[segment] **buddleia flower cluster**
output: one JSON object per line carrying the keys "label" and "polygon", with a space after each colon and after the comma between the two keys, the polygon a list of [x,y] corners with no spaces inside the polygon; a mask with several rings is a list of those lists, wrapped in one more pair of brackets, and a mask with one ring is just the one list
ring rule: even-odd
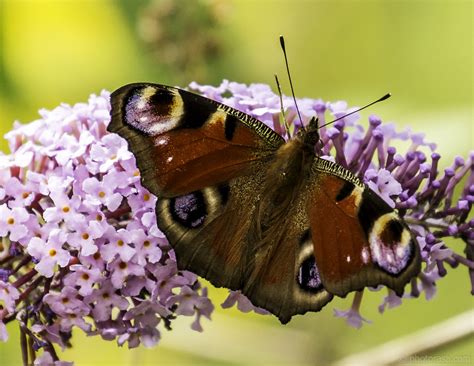
{"label": "buddleia flower cluster", "polygon": [[[142,187],[134,156],[129,152],[126,141],[106,130],[110,117],[109,93],[104,91],[99,95],[92,95],[87,102],[71,106],[63,104],[51,111],[40,110],[40,119],[27,124],[16,123],[6,137],[11,152],[5,156],[0,153],[0,340],[7,341],[6,323],[19,322],[23,360],[40,365],[61,364],[55,349],[70,347],[73,328],[131,347],[156,345],[163,329],[170,329],[177,316],[193,316],[191,328],[202,332],[201,317],[209,318],[214,308],[196,274],[178,270],[173,250],[156,224],[155,208],[156,198]],[[468,220],[474,198],[474,152],[465,160],[459,157],[442,172],[438,167],[439,157],[433,144],[426,143],[422,135],[408,131],[398,132],[392,124],[383,123],[378,117],[371,116],[365,130],[357,113],[320,129],[321,140],[316,149],[319,155],[342,165],[356,174],[393,207],[397,208],[417,238],[424,263],[422,271],[411,283],[404,297],[433,296],[436,281],[445,276],[449,267],[466,266],[474,283],[474,220]],[[247,85],[224,81],[217,87],[190,84],[189,89],[256,117],[286,138],[290,135],[282,122],[279,98],[268,85],[258,84]],[[297,99],[303,121],[299,120],[292,98],[283,97],[283,103],[291,134],[316,114],[321,124],[353,111],[344,101],[331,103],[313,99]],[[236,306],[242,311],[267,312],[254,306],[239,292],[231,292],[222,307]],[[361,326],[363,319],[358,311],[363,293],[357,292],[350,311],[336,311],[336,315],[345,317],[352,326]],[[443,241],[449,237],[457,238],[466,244],[465,255],[455,253]],[[380,306],[380,311],[401,304],[401,299],[390,290]],[[393,145],[401,140],[409,143],[408,151],[398,154]]]}
{"label": "buddleia flower cluster", "polygon": [[[15,123],[13,130],[6,134],[11,153],[0,157],[0,340],[7,341],[6,324],[15,320],[20,324],[21,338],[31,343],[29,363],[48,365],[59,360],[54,345],[64,348],[71,346],[71,333],[73,328],[79,328],[89,335],[96,335],[132,348],[142,344],[148,347],[155,345],[160,339],[161,330],[170,328],[176,316],[193,316],[192,329],[202,331],[201,317],[210,317],[214,307],[195,274],[178,270],[174,253],[156,224],[155,211],[156,198],[142,187],[134,156],[128,151],[126,142],[117,135],[107,133],[106,128],[110,118],[109,93],[104,91],[98,96],[92,95],[87,103],[81,103],[71,106],[64,104],[51,111],[41,110],[39,119],[28,124]],[[35,353],[41,349],[45,351],[35,360]],[[29,352],[23,349],[24,361]]]}

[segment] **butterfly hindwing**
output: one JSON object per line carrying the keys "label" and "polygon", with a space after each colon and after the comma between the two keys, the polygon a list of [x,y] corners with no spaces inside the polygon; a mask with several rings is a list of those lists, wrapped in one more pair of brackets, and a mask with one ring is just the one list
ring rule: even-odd
{"label": "butterfly hindwing", "polygon": [[[303,314],[309,311],[320,311],[334,296],[326,290],[321,280],[315,257],[311,231],[309,227],[309,221],[304,209],[306,194],[303,190],[297,202],[294,202],[287,214],[287,219],[279,224],[278,234],[275,234],[271,241],[263,241],[264,245],[248,246],[253,250],[252,273],[246,277],[247,279],[243,292],[254,304],[268,310],[277,316],[282,323],[287,323],[294,315]],[[255,243],[251,239],[249,243]]]}
{"label": "butterfly hindwing", "polygon": [[245,269],[248,263],[247,233],[250,226],[257,198],[255,194],[260,188],[262,174],[256,175],[239,177],[218,186],[210,187],[178,197],[158,199],[156,211],[159,228],[165,233],[175,252],[179,269],[189,270],[211,281],[214,285],[219,287],[223,286],[235,290],[243,288]]}
{"label": "butterfly hindwing", "polygon": [[272,153],[284,143],[283,139],[266,125],[244,113],[201,96],[176,88],[155,84],[139,83],[130,84],[120,88],[111,95],[112,111],[112,120],[108,128],[110,131],[118,133],[128,141],[130,149],[135,155],[144,186],[154,194],[161,197],[170,197],[179,196],[228,181],[235,177],[248,174],[254,171],[253,163]]}
{"label": "butterfly hindwing", "polygon": [[[339,296],[345,296],[349,292],[363,289],[368,286],[386,285],[401,296],[405,285],[420,269],[420,255],[418,246],[405,223],[391,207],[350,172],[331,162],[316,158],[313,167],[313,186],[308,205],[308,210],[314,238],[314,246],[316,258],[322,258],[317,261],[323,283],[329,292]],[[337,225],[328,224],[336,221]]]}

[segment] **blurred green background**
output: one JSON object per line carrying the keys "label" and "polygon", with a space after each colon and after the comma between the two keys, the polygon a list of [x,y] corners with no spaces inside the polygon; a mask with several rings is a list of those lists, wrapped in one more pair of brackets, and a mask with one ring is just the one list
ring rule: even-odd
{"label": "blurred green background", "polygon": [[[147,81],[184,86],[193,80],[205,84],[218,84],[224,78],[244,83],[261,82],[273,85],[273,74],[278,73],[288,94],[289,88],[285,78],[284,64],[278,42],[279,34],[285,35],[297,96],[349,101],[349,105],[362,105],[390,91],[394,97],[362,114],[365,118],[374,112],[387,121],[395,121],[400,128],[408,127],[426,133],[428,140],[436,142],[443,157],[441,164],[446,167],[456,155],[466,156],[474,144],[472,120],[473,108],[472,85],[473,5],[471,1],[346,1],[221,0],[54,1],[40,0],[32,1],[0,0],[0,131],[2,135],[10,129],[14,120],[27,122],[38,118],[37,109],[53,108],[62,102],[73,103],[87,100],[88,95],[104,89],[112,90],[128,82]],[[329,304],[321,313],[295,317],[289,325],[281,326],[275,318],[220,309],[219,305],[226,296],[226,290],[210,288],[216,307],[212,322],[204,321],[204,334],[189,330],[190,319],[180,319],[172,332],[164,331],[159,346],[150,350],[141,348],[130,351],[95,337],[87,338],[79,332],[74,334],[73,348],[60,355],[63,359],[76,361],[76,365],[169,365],[173,364],[258,365],[262,364],[325,365],[356,352],[361,352],[393,339],[413,332],[473,308],[467,269],[458,267],[439,283],[437,296],[432,300],[407,300],[401,307],[378,314],[377,307],[386,293],[369,293],[364,296],[361,314],[374,322],[359,330],[351,329],[341,320],[332,316],[332,308],[347,309],[352,299],[338,299]],[[13,323],[9,328],[11,341],[0,345],[0,363],[5,366],[21,363],[17,330]],[[451,356],[468,355],[474,363],[473,341],[472,337],[434,351],[430,354]],[[2,139],[0,149],[7,153],[7,144]],[[453,246],[461,251],[462,245],[452,242]]]}

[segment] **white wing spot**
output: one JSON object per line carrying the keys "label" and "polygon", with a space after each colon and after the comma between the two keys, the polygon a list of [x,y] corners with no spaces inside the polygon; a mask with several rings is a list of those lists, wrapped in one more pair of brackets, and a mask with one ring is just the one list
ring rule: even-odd
{"label": "white wing spot", "polygon": [[361,255],[362,260],[364,264],[367,264],[369,262],[370,256],[369,258],[369,253],[368,248],[364,247],[362,250]]}

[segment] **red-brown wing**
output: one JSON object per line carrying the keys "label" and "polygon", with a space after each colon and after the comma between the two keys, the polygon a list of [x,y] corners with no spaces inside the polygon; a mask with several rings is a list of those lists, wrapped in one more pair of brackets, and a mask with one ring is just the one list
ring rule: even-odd
{"label": "red-brown wing", "polygon": [[319,168],[313,172],[313,183],[307,208],[310,221],[316,261],[325,288],[335,295],[344,296],[349,292],[359,290],[369,286],[385,285],[394,290],[398,295],[402,295],[405,284],[420,271],[420,255],[418,245],[412,236],[407,226],[394,210],[376,194],[350,174],[347,179],[343,179],[345,173],[340,166],[330,163],[319,164],[318,160]]}
{"label": "red-brown wing", "polygon": [[274,237],[271,244],[258,249],[246,272],[251,271],[250,276],[246,276],[246,281],[242,291],[249,298],[253,304],[268,310],[279,318],[280,322],[284,324],[290,321],[292,316],[310,311],[319,311],[334,297],[327,290],[321,280],[319,268],[315,260],[311,231],[309,227],[301,226],[302,222],[298,222],[298,218],[292,216],[290,211],[288,220],[278,224],[282,226],[281,236]]}
{"label": "red-brown wing", "polygon": [[135,155],[142,178],[143,185],[156,195],[162,197],[175,197],[225,182],[242,175],[252,174],[255,169],[254,161],[260,160],[272,154],[284,141],[281,137],[264,124],[248,115],[234,109],[198,95],[176,88],[153,84],[142,83],[126,85],[114,92],[111,97],[112,109],[112,120],[107,130],[120,134],[128,141],[130,149]]}
{"label": "red-brown wing", "polygon": [[158,226],[164,232],[175,251],[179,268],[192,271],[206,278],[216,285],[236,289],[241,288],[247,259],[246,237],[265,171],[265,163],[285,140],[259,121],[241,112],[211,100],[177,88],[151,84],[130,84],[119,89],[111,95],[112,119],[108,129],[119,134],[127,140],[130,148],[136,158],[144,186],[159,197],[156,208]]}

